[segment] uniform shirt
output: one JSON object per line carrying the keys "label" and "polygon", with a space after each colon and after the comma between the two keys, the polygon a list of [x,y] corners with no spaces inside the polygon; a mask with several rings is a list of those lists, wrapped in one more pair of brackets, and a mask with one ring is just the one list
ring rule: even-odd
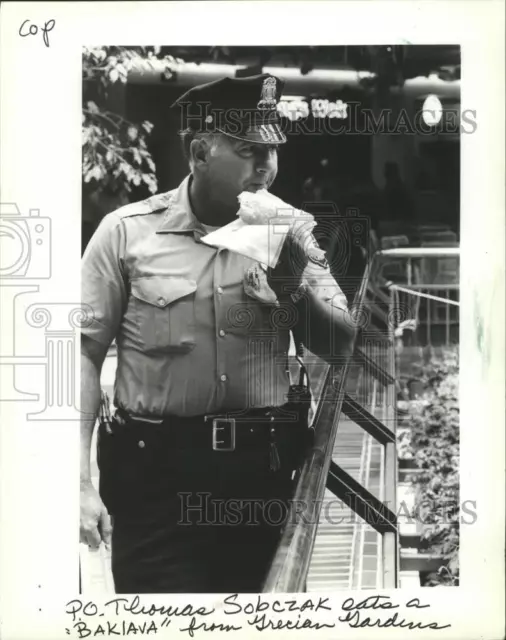
{"label": "uniform shirt", "polygon": [[[89,321],[81,332],[107,346],[116,338],[118,357],[114,393],[114,405],[133,415],[159,417],[170,415],[192,416],[244,409],[284,405],[288,389],[287,354],[290,342],[287,312],[267,284],[265,272],[257,262],[232,252],[211,247],[199,241],[208,232],[191,211],[188,193],[189,175],[177,189],[122,208],[105,216],[87,247],[82,260],[82,301],[88,311]],[[333,280],[332,291],[325,293],[326,299],[343,299],[339,288]],[[329,277],[328,270],[319,265],[312,265]]]}

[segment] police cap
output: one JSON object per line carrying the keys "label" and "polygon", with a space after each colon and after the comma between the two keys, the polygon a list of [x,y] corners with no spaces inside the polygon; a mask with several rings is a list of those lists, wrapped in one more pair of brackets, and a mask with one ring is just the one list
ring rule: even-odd
{"label": "police cap", "polygon": [[192,88],[173,103],[172,108],[180,108],[183,122],[183,128],[189,128],[195,131],[208,132],[218,131],[234,138],[261,144],[281,144],[286,142],[286,138],[280,126],[280,119],[277,108],[284,84],[282,80],[268,73],[244,78],[225,78]]}

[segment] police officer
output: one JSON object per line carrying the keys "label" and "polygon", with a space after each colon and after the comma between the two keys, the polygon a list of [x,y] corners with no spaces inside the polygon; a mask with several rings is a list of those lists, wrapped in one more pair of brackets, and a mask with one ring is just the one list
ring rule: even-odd
{"label": "police officer", "polygon": [[[182,140],[191,171],[178,188],[126,206],[104,217],[83,255],[82,300],[89,310],[89,321],[82,332],[81,540],[93,547],[112,541],[112,569],[117,593],[222,592],[259,592],[272,560],[294,488],[293,477],[306,443],[307,424],[301,424],[287,396],[290,382],[286,364],[291,329],[311,352],[329,361],[349,355],[355,329],[344,299],[317,244],[291,234],[284,244],[279,264],[272,270],[232,251],[213,248],[200,241],[205,234],[236,219],[239,193],[270,188],[277,174],[277,148],[286,142],[275,110],[284,84],[277,78],[266,74],[243,79],[224,79],[191,89],[173,105],[183,116]],[[100,423],[99,434],[100,493],[95,492],[90,479],[90,444],[100,401],[100,372],[108,349],[115,338],[117,346],[117,367],[114,391],[115,413],[110,423]]]}

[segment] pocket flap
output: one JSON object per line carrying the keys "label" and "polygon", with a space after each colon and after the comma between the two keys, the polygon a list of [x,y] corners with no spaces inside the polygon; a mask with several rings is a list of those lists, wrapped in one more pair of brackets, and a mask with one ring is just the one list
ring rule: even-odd
{"label": "pocket flap", "polygon": [[197,288],[196,281],[182,277],[169,276],[165,277],[157,276],[139,278],[131,282],[132,295],[137,298],[147,303],[162,308],[183,297],[195,292]]}

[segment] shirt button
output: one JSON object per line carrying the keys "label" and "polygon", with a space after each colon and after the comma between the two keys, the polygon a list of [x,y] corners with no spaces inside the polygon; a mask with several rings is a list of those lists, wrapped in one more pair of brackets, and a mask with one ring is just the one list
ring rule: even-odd
{"label": "shirt button", "polygon": [[220,286],[218,286],[216,290],[217,293],[221,295],[222,293],[223,295],[223,288]]}
{"label": "shirt button", "polygon": [[166,301],[164,300],[166,299],[161,296],[160,297],[159,296],[157,300],[159,304],[159,305],[163,306],[164,305]]}
{"label": "shirt button", "polygon": [[222,329],[219,330],[219,334],[221,337],[225,336],[225,331]]}
{"label": "shirt button", "polygon": [[223,383],[224,382],[227,380],[227,376],[226,374],[222,374],[220,377],[220,379]]}
{"label": "shirt button", "polygon": [[141,440],[138,443],[139,448],[144,448],[145,446],[145,442]]}

